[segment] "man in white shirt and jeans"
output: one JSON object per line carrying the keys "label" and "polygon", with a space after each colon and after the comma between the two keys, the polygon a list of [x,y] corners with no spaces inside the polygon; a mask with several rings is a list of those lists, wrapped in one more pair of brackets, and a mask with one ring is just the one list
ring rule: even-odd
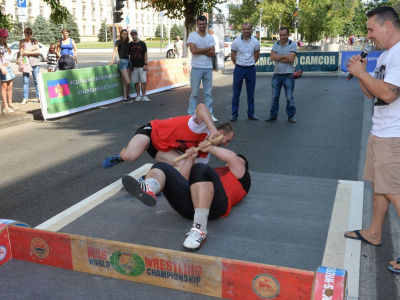
{"label": "man in white shirt and jeans", "polygon": [[219,121],[214,117],[212,107],[213,99],[211,95],[212,85],[212,70],[213,72],[212,58],[215,54],[215,42],[212,36],[206,32],[207,24],[207,18],[204,16],[199,16],[196,21],[197,23],[198,31],[190,33],[187,42],[189,45],[192,55],[191,66],[192,66],[190,82],[191,86],[191,94],[189,100],[188,114],[192,116],[197,106],[197,99],[201,82],[203,83],[203,93],[204,91],[205,104],[209,110],[213,121],[215,122]]}
{"label": "man in white shirt and jeans", "polygon": [[238,117],[239,105],[239,100],[244,79],[246,83],[247,101],[248,105],[247,114],[249,119],[257,121],[258,119],[254,113],[254,94],[256,83],[256,74],[255,63],[258,61],[260,53],[260,44],[254,36],[252,36],[252,26],[249,22],[242,23],[242,34],[234,40],[231,46],[231,59],[235,66],[233,80],[232,112],[231,121],[236,121]]}

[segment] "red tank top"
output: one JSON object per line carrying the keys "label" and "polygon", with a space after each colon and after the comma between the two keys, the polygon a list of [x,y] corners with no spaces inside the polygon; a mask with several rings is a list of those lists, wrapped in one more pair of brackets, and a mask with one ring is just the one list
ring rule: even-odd
{"label": "red tank top", "polygon": [[224,167],[217,168],[213,169],[216,171],[220,178],[226,194],[228,199],[228,206],[226,212],[220,217],[225,217],[229,215],[231,208],[241,201],[248,193],[243,189],[242,185],[238,179],[229,171],[229,166]]}
{"label": "red tank top", "polygon": [[[168,119],[150,121],[152,128],[151,139],[154,146],[158,151],[167,152],[171,150],[175,150],[179,151],[183,153],[188,149],[192,147],[197,147],[199,143],[203,141],[208,136],[208,132],[204,132],[198,133],[194,132],[190,129],[188,124],[190,119],[193,116],[181,116]],[[206,157],[208,153],[199,152],[199,157]]]}

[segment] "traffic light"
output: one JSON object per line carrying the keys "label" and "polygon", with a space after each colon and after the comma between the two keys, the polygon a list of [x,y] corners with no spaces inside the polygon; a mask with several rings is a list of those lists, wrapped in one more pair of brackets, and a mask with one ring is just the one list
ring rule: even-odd
{"label": "traffic light", "polygon": [[116,4],[115,9],[116,11],[120,11],[124,6],[124,3],[123,2],[127,0],[116,0]]}
{"label": "traffic light", "polygon": [[122,16],[123,12],[120,10],[125,6],[123,2],[127,0],[116,0],[116,4],[114,8],[113,18],[113,22],[116,23],[121,23],[123,19]]}
{"label": "traffic light", "polygon": [[115,11],[113,15],[113,19],[114,23],[121,23],[123,19],[121,16],[122,16],[123,12]]}

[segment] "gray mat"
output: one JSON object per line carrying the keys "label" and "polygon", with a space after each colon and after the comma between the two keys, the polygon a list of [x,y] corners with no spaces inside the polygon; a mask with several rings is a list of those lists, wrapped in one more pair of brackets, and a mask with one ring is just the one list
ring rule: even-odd
{"label": "gray mat", "polygon": [[[252,186],[249,194],[243,201],[233,208],[231,213],[228,217],[208,222],[208,240],[197,253],[201,254],[314,271],[322,262],[337,185],[337,180],[280,175],[252,172]],[[0,294],[2,299],[99,299],[117,299],[121,298],[132,299],[210,299],[210,297],[127,281],[55,268],[16,260],[12,260],[0,268]],[[59,231],[68,233],[183,251],[182,243],[191,227],[191,221],[183,218],[172,209],[164,197],[159,197],[159,203],[153,208],[147,207],[131,196],[122,188],[118,193]]]}
{"label": "gray mat", "polygon": [[[197,253],[201,254],[315,271],[322,261],[338,180],[279,175],[251,172],[252,178],[251,190],[246,198],[231,210],[231,214],[227,217],[208,222],[208,240]],[[118,193],[69,225],[61,229],[60,232],[82,235],[167,249],[184,251],[182,244],[192,225],[191,221],[183,218],[172,209],[164,197],[159,197],[156,207],[147,207],[130,195],[122,188]]]}

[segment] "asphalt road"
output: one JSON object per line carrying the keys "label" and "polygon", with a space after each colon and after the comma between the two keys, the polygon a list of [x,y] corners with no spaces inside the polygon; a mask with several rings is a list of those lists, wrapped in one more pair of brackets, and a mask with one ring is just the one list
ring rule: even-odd
{"label": "asphalt road", "polygon": [[[135,162],[120,164],[108,170],[102,169],[101,164],[105,157],[116,154],[127,144],[137,128],[149,121],[157,118],[162,119],[186,114],[190,87],[177,89],[150,95],[152,101],[148,103],[119,103],[103,108],[94,109],[48,122],[37,121],[0,130],[0,143],[1,147],[0,218],[8,218],[23,221],[34,227],[89,196],[142,165],[153,161],[147,153]],[[288,123],[285,113],[283,96],[281,100],[281,108],[277,121],[266,123],[271,95],[270,76],[258,75],[256,90],[256,111],[259,121],[248,120],[246,114],[246,100],[242,95],[239,119],[233,123],[236,133],[231,149],[248,157],[251,170],[265,173],[348,180],[360,180],[372,107],[367,105],[355,79],[347,83],[344,77],[326,76],[304,76],[297,80],[294,94],[297,111],[297,124]],[[213,83],[214,113],[221,123],[230,120],[230,101],[232,94],[232,68],[223,74],[215,75]],[[80,65],[107,62],[111,54],[94,54],[80,55]],[[395,295],[388,285],[385,290],[390,295]],[[380,277],[380,285],[391,284]],[[221,164],[214,159],[210,162],[213,166]],[[375,284],[374,279],[367,279],[367,284]],[[389,257],[385,254],[386,263]],[[363,268],[368,271],[369,265]],[[203,99],[201,92],[199,100]]]}

